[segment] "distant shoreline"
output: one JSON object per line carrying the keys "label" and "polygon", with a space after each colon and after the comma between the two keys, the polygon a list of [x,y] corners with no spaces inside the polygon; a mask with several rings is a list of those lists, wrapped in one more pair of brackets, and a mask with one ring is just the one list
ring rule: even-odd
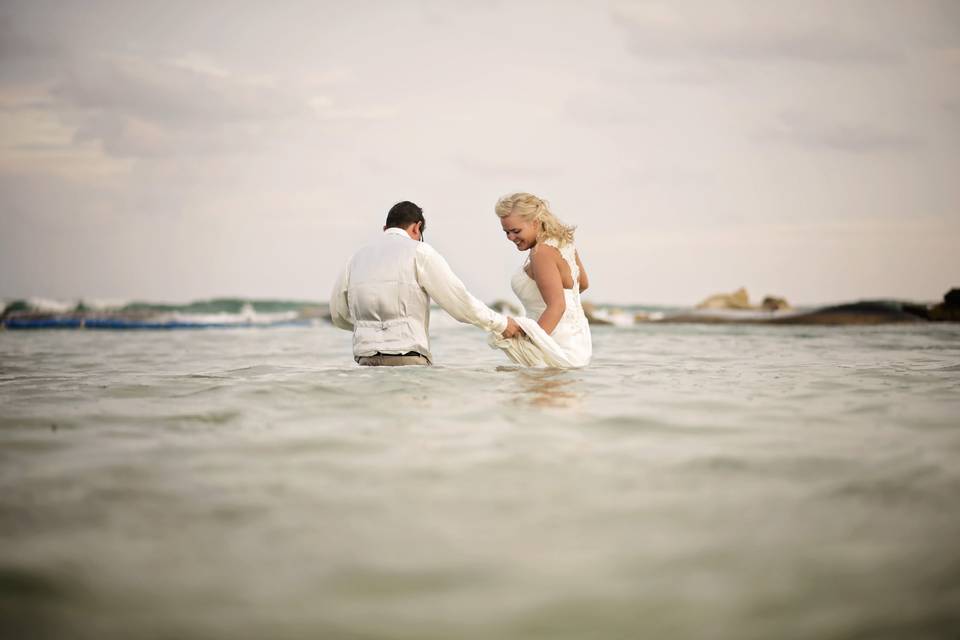
{"label": "distant shoreline", "polygon": [[[328,304],[312,301],[230,298],[215,298],[179,305],[144,302],[126,303],[112,307],[107,305],[90,305],[81,301],[73,303],[38,299],[22,299],[9,302],[0,307],[0,328],[13,330],[28,329],[151,330],[299,326],[329,322]],[[590,324],[618,326],[649,324],[851,325],[897,324],[937,322],[960,322],[960,289],[951,289],[940,303],[920,303],[895,300],[866,300],[816,307],[788,307],[770,310],[757,307],[735,308],[701,308],[659,305],[598,305],[583,303]],[[491,306],[507,314],[520,314],[520,309],[510,302],[496,301]]]}

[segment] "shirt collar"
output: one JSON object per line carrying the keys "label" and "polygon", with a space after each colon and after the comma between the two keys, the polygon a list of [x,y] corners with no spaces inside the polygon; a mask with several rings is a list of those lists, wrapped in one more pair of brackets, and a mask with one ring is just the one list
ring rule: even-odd
{"label": "shirt collar", "polygon": [[409,239],[411,238],[404,229],[399,228],[395,227],[390,227],[392,228],[385,229],[383,233],[389,234],[400,235]]}

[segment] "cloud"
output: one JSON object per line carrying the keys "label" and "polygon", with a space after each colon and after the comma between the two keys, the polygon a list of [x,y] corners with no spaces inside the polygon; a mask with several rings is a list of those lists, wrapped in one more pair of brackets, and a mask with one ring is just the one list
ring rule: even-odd
{"label": "cloud", "polygon": [[914,150],[924,144],[924,140],[918,136],[902,131],[895,131],[864,122],[853,123],[829,121],[806,114],[791,112],[780,113],[777,124],[760,134],[761,138],[783,141],[805,147],[825,149],[854,154],[894,153]]}
{"label": "cloud", "polygon": [[[313,127],[388,119],[395,115],[394,107],[340,100],[317,94],[332,90],[350,76],[348,70],[318,71],[305,78],[236,73],[210,52],[189,51],[168,55],[139,51],[133,55],[116,41],[105,41],[106,48],[81,47],[71,34],[58,34],[55,21],[42,23],[39,29],[27,29],[23,14],[14,19],[9,15],[0,17],[0,115],[10,123],[28,118],[48,121],[48,128],[67,128],[74,135],[64,143],[81,146],[98,145],[106,154],[120,158],[149,158],[253,152],[276,144],[275,140],[294,138]],[[51,145],[6,144],[22,153],[50,153]]]}
{"label": "cloud", "polygon": [[103,57],[95,63],[88,61],[74,66],[56,82],[50,94],[52,102],[50,109],[75,129],[77,142],[99,141],[107,153],[123,157],[156,157],[176,155],[206,155],[251,151],[270,143],[271,138],[289,135],[291,131],[323,118],[306,94],[289,87],[232,74],[218,67],[211,60],[199,65],[196,59],[169,61],[152,61],[128,57]]}
{"label": "cloud", "polygon": [[128,56],[100,56],[95,59],[78,60],[68,65],[43,99],[26,102],[3,102],[6,109],[45,109],[75,130],[77,142],[99,142],[107,153],[121,157],[154,157],[197,154],[202,155],[248,152],[325,123],[364,122],[393,118],[397,111],[388,105],[341,104],[327,96],[318,96],[316,82],[304,86],[278,81],[270,82],[229,72],[211,59],[193,55],[171,60],[150,60]]}
{"label": "cloud", "polygon": [[632,125],[650,116],[645,115],[649,109],[640,96],[625,92],[621,95],[612,96],[608,95],[598,96],[593,93],[583,92],[571,96],[565,103],[565,113],[578,123],[593,125]]}
{"label": "cloud", "polygon": [[0,16],[0,57],[6,62],[16,58],[29,58],[43,53],[45,48],[42,43],[30,38],[15,28],[13,20],[8,16]]}
{"label": "cloud", "polygon": [[120,113],[160,123],[196,125],[230,123],[304,115],[308,106],[278,88],[233,77],[195,70],[171,63],[153,62],[135,58],[103,58],[96,64],[88,63],[74,68],[57,83],[52,93],[62,106],[83,110]]}
{"label": "cloud", "polygon": [[0,16],[0,80],[7,82],[17,82],[29,79],[48,77],[55,73],[58,63],[67,57],[67,49],[59,42],[37,38],[18,28],[10,16]]}
{"label": "cloud", "polygon": [[672,8],[638,5],[621,6],[613,8],[612,17],[628,34],[628,49],[640,57],[665,60],[752,62],[796,62],[822,64],[869,65],[886,65],[904,60],[904,54],[889,41],[883,42],[858,34],[844,32],[836,26],[812,24],[801,19],[793,19],[788,12],[773,15],[753,14],[742,7],[680,4]]}
{"label": "cloud", "polygon": [[537,165],[509,160],[500,160],[494,161],[477,157],[464,157],[457,158],[456,163],[463,169],[470,173],[495,178],[524,179],[556,176],[561,173],[561,167],[555,166]]}
{"label": "cloud", "polygon": [[[81,145],[95,141],[109,154],[121,157],[151,157],[187,153],[214,153],[247,148],[267,123],[317,117],[304,96],[286,88],[232,74],[218,67],[212,60],[193,54],[170,60],[71,49],[69,41],[38,37],[7,17],[0,17],[0,113],[9,120],[44,117],[51,123],[58,122],[75,131],[74,142]],[[18,145],[20,152],[30,148]]]}

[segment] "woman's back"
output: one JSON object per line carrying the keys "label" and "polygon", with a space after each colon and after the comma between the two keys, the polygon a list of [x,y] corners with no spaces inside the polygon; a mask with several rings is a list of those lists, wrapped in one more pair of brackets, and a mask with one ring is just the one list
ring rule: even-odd
{"label": "woman's back", "polygon": [[[568,319],[575,319],[578,312],[582,315],[582,306],[580,302],[579,279],[579,268],[576,257],[576,250],[573,243],[566,243],[561,247],[556,240],[548,239],[543,241],[544,245],[556,248],[561,257],[561,280],[563,285],[566,308],[563,318]],[[538,286],[531,273],[529,257],[524,264],[513,276],[511,280],[511,287],[525,309],[527,317],[536,319],[545,311],[546,305]]]}

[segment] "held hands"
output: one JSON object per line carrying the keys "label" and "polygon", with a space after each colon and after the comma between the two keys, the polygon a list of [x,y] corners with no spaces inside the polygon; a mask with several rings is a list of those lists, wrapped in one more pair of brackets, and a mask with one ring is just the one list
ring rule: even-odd
{"label": "held hands", "polygon": [[525,335],[523,331],[515,320],[511,317],[507,317],[507,328],[503,331],[502,336],[505,338],[511,338],[516,337],[521,335]]}

